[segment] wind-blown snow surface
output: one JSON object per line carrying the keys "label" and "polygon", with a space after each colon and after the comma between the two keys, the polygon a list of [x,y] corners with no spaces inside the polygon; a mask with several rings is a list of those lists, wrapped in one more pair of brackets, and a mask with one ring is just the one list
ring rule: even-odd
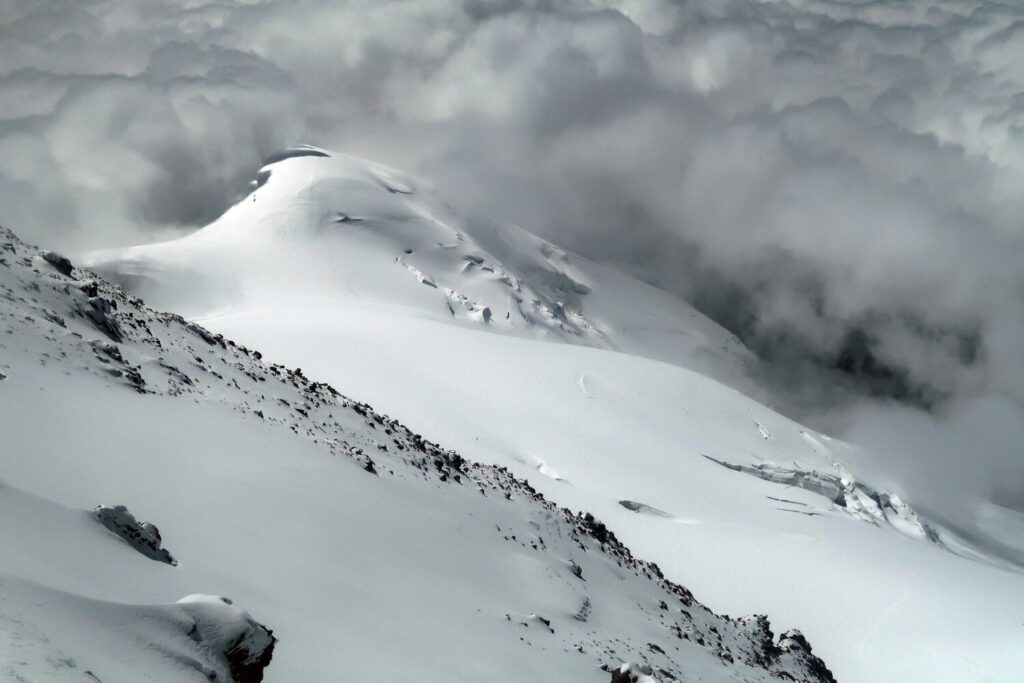
{"label": "wind-blown snow surface", "polygon": [[339,393],[175,315],[159,313],[52,253],[37,254],[0,227],[0,474],[0,679],[22,681],[259,681],[275,642],[267,681],[609,681],[613,670],[649,672],[654,681],[833,681],[832,676],[797,630],[774,637],[763,617],[732,619],[711,612],[655,566],[639,560],[596,518],[560,508],[502,468],[472,463]]}
{"label": "wind-blown snow surface", "polygon": [[637,551],[729,613],[755,609],[805,631],[841,680],[975,681],[1013,679],[1024,666],[1020,614],[1024,613],[1024,580],[1019,573],[995,567],[1020,563],[1020,545],[1011,532],[1000,539],[921,518],[896,495],[871,484],[877,472],[859,472],[857,451],[812,432],[721,383],[761,398],[745,370],[753,360],[727,333],[672,297],[558,249],[517,228],[461,219],[407,177],[366,162],[309,148],[286,153],[261,171],[256,190],[209,227],[177,241],[92,256],[91,265],[154,302],[332,381],[475,460],[507,466],[560,505],[594,511]]}

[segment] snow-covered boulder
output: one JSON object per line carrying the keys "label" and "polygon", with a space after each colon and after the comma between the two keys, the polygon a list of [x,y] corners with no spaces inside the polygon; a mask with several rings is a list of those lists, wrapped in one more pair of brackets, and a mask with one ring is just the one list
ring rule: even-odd
{"label": "snow-covered boulder", "polygon": [[657,683],[657,679],[654,676],[651,667],[645,664],[638,664],[629,662],[622,664],[619,668],[615,669],[611,672],[611,683]]}
{"label": "snow-covered boulder", "polygon": [[226,669],[231,678],[226,678],[216,672],[204,672],[218,676],[210,680],[229,680],[235,683],[258,683],[263,680],[264,669],[269,665],[277,641],[271,630],[252,619],[248,613],[233,605],[229,598],[199,594],[194,594],[179,600],[178,604],[195,621],[189,636],[208,650]]}

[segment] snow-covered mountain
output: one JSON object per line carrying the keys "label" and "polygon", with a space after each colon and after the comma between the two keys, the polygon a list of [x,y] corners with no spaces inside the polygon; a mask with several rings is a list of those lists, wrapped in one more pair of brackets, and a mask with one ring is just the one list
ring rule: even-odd
{"label": "snow-covered mountain", "polygon": [[684,581],[717,610],[766,613],[787,628],[801,626],[841,680],[967,681],[1013,679],[1024,665],[1019,616],[1024,610],[1021,544],[1010,535],[984,536],[922,517],[881,483],[887,478],[851,447],[789,420],[764,405],[769,399],[750,377],[755,359],[727,332],[668,294],[575,256],[516,227],[461,216],[415,181],[375,164],[311,147],[279,154],[260,171],[253,191],[214,223],[180,240],[87,256],[86,263],[157,307],[173,311],[345,389],[476,462],[507,468],[560,507],[591,510],[638,555],[656,561],[669,577]]}
{"label": "snow-covered mountain", "polygon": [[655,565],[639,559],[598,518],[560,507],[502,467],[468,461],[359,402],[176,315],[160,313],[53,252],[40,253],[0,228],[0,435],[0,679],[19,681],[277,681],[394,680],[447,681],[833,681],[798,630],[774,636],[765,617],[733,619],[713,613]]}
{"label": "snow-covered mountain", "polygon": [[[917,513],[854,448],[788,420],[766,406],[769,396],[751,378],[757,362],[730,334],[679,300],[510,226],[462,216],[415,181],[379,165],[312,147],[277,154],[258,174],[253,191],[210,226],[177,241],[89,255],[84,262],[130,294],[50,253],[44,257],[4,232],[1,246],[0,457],[5,550],[0,559],[0,674],[15,680],[179,680],[197,672],[224,680],[257,677],[272,654],[267,680],[335,680],[339,673],[396,680],[723,680],[828,680],[830,675],[796,631],[773,641],[763,620],[719,618],[673,581],[685,583],[716,612],[768,614],[783,630],[800,627],[840,680],[1011,680],[1024,663],[1018,628],[1024,597],[1019,538],[978,534]],[[402,420],[406,427],[306,376],[330,383]],[[291,366],[270,365],[247,345]]]}
{"label": "snow-covered mountain", "polygon": [[529,339],[556,340],[589,347],[615,350],[692,369],[750,392],[757,392],[746,368],[756,361],[735,337],[676,297],[572,254],[513,225],[467,219],[404,174],[367,161],[306,146],[273,156],[259,173],[252,192],[211,225],[180,240],[87,257],[88,262],[159,308],[169,308],[189,318],[232,313],[290,310],[300,315],[369,318],[412,332],[409,324],[433,327],[438,323]]}

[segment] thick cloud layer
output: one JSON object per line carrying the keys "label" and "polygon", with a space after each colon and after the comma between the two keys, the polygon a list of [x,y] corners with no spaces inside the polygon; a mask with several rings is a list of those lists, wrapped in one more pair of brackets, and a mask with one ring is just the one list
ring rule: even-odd
{"label": "thick cloud layer", "polygon": [[[885,396],[932,412],[914,417],[937,426],[983,424],[957,418],[998,402],[1001,425],[1024,438],[1024,8],[988,0],[791,0],[471,0],[231,1],[3,0],[0,9],[0,220],[36,240],[75,249],[149,240],[206,223],[244,191],[260,160],[285,145],[305,142],[365,155],[430,179],[458,204],[518,222],[555,241],[690,298],[771,360],[793,411],[863,396]],[[990,449],[979,426],[978,445],[962,462],[1024,479],[1024,458],[1005,435]],[[877,442],[886,431],[870,405],[830,423]],[[911,452],[903,435],[878,452]],[[1024,492],[1000,492],[999,499],[1020,507]],[[981,476],[979,491],[996,484]]]}

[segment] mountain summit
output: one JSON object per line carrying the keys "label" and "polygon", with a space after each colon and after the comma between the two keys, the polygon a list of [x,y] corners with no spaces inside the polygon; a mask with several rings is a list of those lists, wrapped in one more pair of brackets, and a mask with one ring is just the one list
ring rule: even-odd
{"label": "mountain summit", "polygon": [[363,159],[303,146],[274,155],[258,173],[252,192],[207,227],[175,241],[87,255],[84,263],[156,304],[199,318],[261,308],[288,298],[326,304],[333,308],[374,309],[379,316],[469,327],[511,336],[561,342],[628,353],[699,371],[749,392],[759,392],[746,369],[756,360],[731,334],[678,298],[555,246],[514,225],[460,214],[426,187],[399,172]]}

